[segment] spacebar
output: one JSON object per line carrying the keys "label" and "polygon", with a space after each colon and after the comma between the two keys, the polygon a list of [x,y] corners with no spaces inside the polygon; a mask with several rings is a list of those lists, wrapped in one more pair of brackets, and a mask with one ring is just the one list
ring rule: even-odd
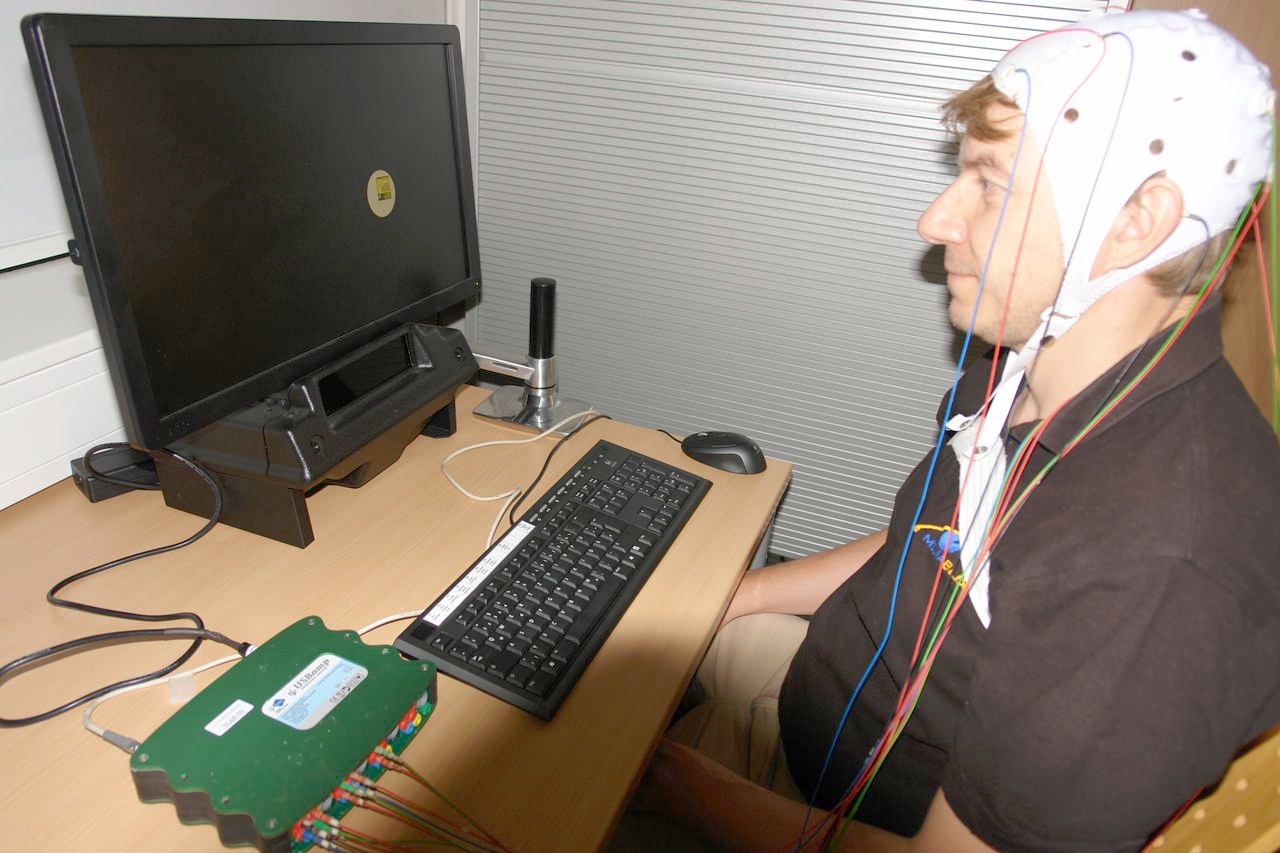
{"label": "spacebar", "polygon": [[581,644],[591,632],[623,585],[623,580],[611,575],[600,583],[599,589],[566,633],[566,637],[576,643]]}

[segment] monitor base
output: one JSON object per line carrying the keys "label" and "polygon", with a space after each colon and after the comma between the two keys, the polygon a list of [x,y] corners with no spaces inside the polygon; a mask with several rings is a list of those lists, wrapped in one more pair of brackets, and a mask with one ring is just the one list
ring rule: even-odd
{"label": "monitor base", "polygon": [[[314,538],[305,499],[324,484],[358,488],[396,461],[418,435],[444,437],[456,431],[456,391],[474,376],[477,368],[460,331],[411,322],[363,346],[335,364],[302,379],[283,392],[221,420],[168,447],[199,464],[217,480],[223,493],[222,523],[298,547],[306,547]],[[208,518],[213,514],[214,497],[207,483],[189,467],[161,452],[153,456],[166,505]],[[339,388],[339,402],[325,401],[326,378],[352,365],[360,367],[369,353],[383,352],[389,341],[409,359],[404,368],[369,391],[347,400],[344,386]]]}
{"label": "monitor base", "polygon": [[[541,397],[529,393],[524,386],[513,385],[500,387],[473,409],[476,415],[509,422],[517,426],[540,432],[577,415],[584,416],[593,410],[589,403],[553,395]],[[571,421],[554,430],[555,434],[566,435],[581,423],[581,418],[577,421]]]}

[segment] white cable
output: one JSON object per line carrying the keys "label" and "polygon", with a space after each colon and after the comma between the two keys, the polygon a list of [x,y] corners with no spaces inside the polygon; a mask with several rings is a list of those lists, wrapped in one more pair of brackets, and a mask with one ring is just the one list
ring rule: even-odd
{"label": "white cable", "polygon": [[[105,739],[128,752],[133,751],[119,741],[120,736],[110,737],[116,734],[107,730],[92,722],[92,715],[100,703],[120,695],[147,687],[155,686],[161,683],[167,683],[174,679],[182,677],[194,677],[194,675],[212,668],[242,659],[239,654],[227,656],[184,671],[163,676],[147,681],[120,688],[103,695],[87,705],[82,715],[82,721],[85,728],[92,733]],[[125,740],[132,743],[136,746],[136,742]]]}
{"label": "white cable", "polygon": [[370,631],[382,626],[393,622],[417,617],[421,612],[419,609],[414,611],[400,613],[382,618],[360,629],[357,633],[362,636]]}
{"label": "white cable", "polygon": [[461,493],[472,500],[481,501],[505,500],[506,501],[495,518],[487,536],[486,549],[491,545],[499,523],[510,506],[522,493],[522,489],[518,488],[497,495],[483,496],[474,494],[461,485],[447,470],[447,463],[457,456],[469,451],[486,447],[505,445],[516,445],[534,442],[558,430],[563,426],[573,420],[587,417],[598,413],[593,408],[583,412],[572,415],[555,424],[538,434],[528,438],[486,441],[462,448],[448,455],[441,463],[441,471],[449,482]]}
{"label": "white cable", "polygon": [[[135,746],[137,742],[105,729],[92,721],[92,715],[100,703],[115,697],[132,691],[165,683],[181,678],[192,678],[197,674],[218,666],[242,659],[240,655],[229,655],[222,658],[179,672],[172,673],[144,682],[127,686],[103,695],[87,705],[82,715],[83,726],[90,732],[105,739],[128,752],[132,751],[128,744]],[[363,635],[377,628],[393,622],[413,618],[420,614],[417,610],[384,617],[359,629],[358,634]],[[249,653],[255,648],[250,646]]]}

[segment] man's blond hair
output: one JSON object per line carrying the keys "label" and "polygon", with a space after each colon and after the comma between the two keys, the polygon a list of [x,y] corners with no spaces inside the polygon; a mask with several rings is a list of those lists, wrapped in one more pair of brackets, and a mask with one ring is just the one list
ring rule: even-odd
{"label": "man's blond hair", "polygon": [[[958,138],[966,135],[983,142],[992,142],[1010,138],[1014,135],[1012,131],[997,126],[989,120],[990,108],[997,105],[1018,110],[1015,102],[995,87],[992,77],[988,74],[977,83],[947,100],[942,106],[944,126]],[[1224,232],[1209,240],[1207,246],[1199,245],[1149,270],[1146,275],[1163,295],[1173,296],[1197,292],[1212,271],[1230,240],[1230,233]]]}

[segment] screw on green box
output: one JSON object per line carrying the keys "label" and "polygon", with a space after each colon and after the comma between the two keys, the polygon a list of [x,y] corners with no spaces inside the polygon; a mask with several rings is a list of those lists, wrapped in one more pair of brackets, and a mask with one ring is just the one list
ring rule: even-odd
{"label": "screw on green box", "polygon": [[355,769],[374,779],[382,769],[362,766],[373,749],[384,741],[398,754],[418,728],[396,728],[415,709],[425,719],[435,706],[435,668],[431,664],[405,660],[390,646],[366,646],[354,631],[330,631],[318,617],[306,617],[277,634],[194,697],[140,745],[129,762],[139,797],[145,802],[173,802],[182,823],[215,823],[221,841],[228,846],[251,845],[273,853],[307,848],[290,836],[294,824],[314,807],[328,805],[330,813],[339,817],[349,806],[328,801],[329,794]]}

